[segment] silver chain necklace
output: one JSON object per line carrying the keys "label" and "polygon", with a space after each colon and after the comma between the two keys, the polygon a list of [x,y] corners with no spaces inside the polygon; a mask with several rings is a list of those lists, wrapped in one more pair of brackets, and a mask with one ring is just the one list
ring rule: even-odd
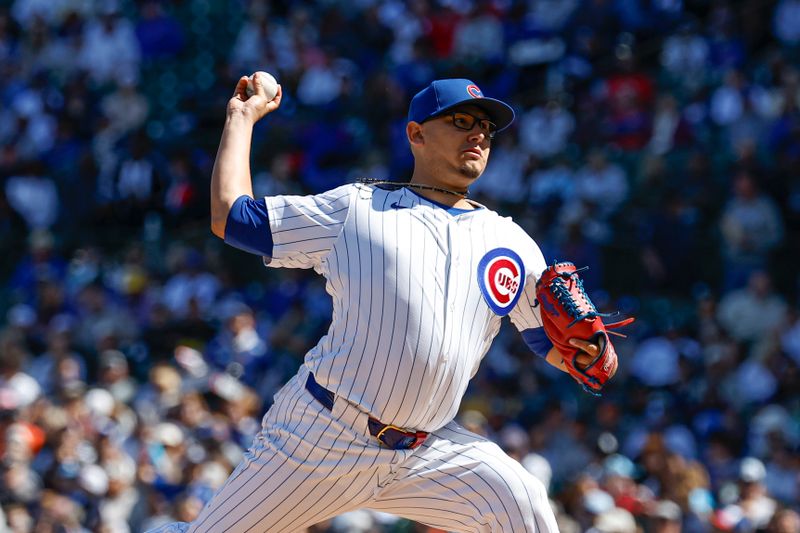
{"label": "silver chain necklace", "polygon": [[407,182],[398,182],[369,178],[361,178],[356,181],[360,183],[372,185],[386,186],[398,188],[408,187],[423,190],[429,190],[453,195],[463,199],[467,198],[469,194],[468,190],[461,192],[429,185]]}

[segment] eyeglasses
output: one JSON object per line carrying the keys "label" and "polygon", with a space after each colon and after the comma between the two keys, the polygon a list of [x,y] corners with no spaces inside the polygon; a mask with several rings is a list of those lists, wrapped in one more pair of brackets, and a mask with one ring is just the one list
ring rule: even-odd
{"label": "eyeglasses", "polygon": [[497,131],[497,125],[489,120],[478,117],[466,112],[460,111],[456,111],[448,114],[452,119],[453,126],[461,130],[467,131],[471,131],[477,122],[485,136],[493,140]]}

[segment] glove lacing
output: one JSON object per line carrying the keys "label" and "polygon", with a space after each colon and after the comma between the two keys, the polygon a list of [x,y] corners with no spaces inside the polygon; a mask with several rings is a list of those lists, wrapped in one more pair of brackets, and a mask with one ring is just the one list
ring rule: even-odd
{"label": "glove lacing", "polygon": [[[583,271],[588,270],[588,266],[577,269],[572,272],[557,272],[558,276],[553,278],[551,284],[551,291],[558,301],[574,320],[567,327],[571,327],[580,321],[587,318],[603,317],[610,317],[616,315],[611,313],[600,313],[588,297],[583,286],[583,281],[577,274]],[[577,302],[572,290],[572,286],[578,289]]]}

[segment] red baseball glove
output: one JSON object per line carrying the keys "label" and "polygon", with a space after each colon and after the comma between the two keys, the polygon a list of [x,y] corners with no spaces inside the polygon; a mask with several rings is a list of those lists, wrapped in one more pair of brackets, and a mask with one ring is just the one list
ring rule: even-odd
{"label": "red baseball glove", "polygon": [[[545,269],[536,285],[536,296],[540,306],[540,313],[545,333],[560,353],[568,373],[588,392],[597,395],[616,370],[618,362],[614,347],[607,334],[624,335],[606,330],[623,326],[633,322],[635,318],[629,318],[610,324],[604,324],[601,319],[612,315],[599,313],[584,290],[582,281],[578,273],[589,267],[578,269],[570,262],[557,262]],[[576,359],[582,351],[569,343],[570,339],[580,339],[599,345],[599,352],[593,360],[585,365],[579,365]]]}

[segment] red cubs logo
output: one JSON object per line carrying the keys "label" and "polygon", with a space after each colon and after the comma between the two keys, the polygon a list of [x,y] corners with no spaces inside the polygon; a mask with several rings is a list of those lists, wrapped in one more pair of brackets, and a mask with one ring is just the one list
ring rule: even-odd
{"label": "red cubs logo", "polygon": [[502,248],[497,248],[488,252],[481,260],[478,267],[478,280],[480,288],[487,303],[494,312],[501,316],[507,315],[515,305],[521,293],[521,289],[525,278],[523,262],[518,255],[510,249]]}
{"label": "red cubs logo", "polygon": [[466,89],[469,94],[474,98],[480,98],[483,96],[481,91],[477,85],[471,84],[469,85],[468,85]]}
{"label": "red cubs logo", "polygon": [[485,274],[486,278],[486,283],[494,299],[501,305],[506,305],[511,301],[518,291],[520,282],[519,273],[519,266],[513,261],[505,257],[500,257],[490,261]]}

